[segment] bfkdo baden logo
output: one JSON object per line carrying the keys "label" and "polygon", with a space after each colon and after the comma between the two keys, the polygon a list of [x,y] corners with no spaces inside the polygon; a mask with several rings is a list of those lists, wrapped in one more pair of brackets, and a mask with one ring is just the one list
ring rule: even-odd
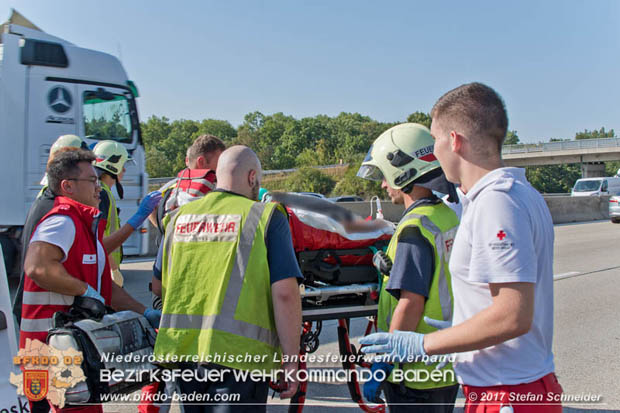
{"label": "bfkdo baden logo", "polygon": [[32,402],[46,399],[52,404],[60,408],[65,406],[65,393],[79,383],[87,380],[81,367],[83,360],[83,353],[73,348],[60,350],[36,340],[27,339],[25,345],[13,359],[14,364],[21,367],[22,374],[10,373],[9,381],[17,387],[17,394],[24,396]]}
{"label": "bfkdo baden logo", "polygon": [[23,390],[24,394],[29,400],[34,402],[42,400],[48,395],[49,373],[47,370],[25,370],[23,374]]}

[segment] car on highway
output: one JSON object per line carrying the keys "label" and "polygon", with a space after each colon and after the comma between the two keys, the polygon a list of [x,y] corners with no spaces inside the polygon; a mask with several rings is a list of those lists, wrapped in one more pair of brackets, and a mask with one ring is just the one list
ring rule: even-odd
{"label": "car on highway", "polygon": [[362,197],[354,195],[345,195],[343,196],[331,197],[327,199],[333,202],[363,202],[364,200]]}
{"label": "car on highway", "polygon": [[323,195],[319,193],[311,192],[298,192],[298,194],[302,195],[318,197],[319,198],[325,199],[327,198]]}
{"label": "car on highway", "polygon": [[620,193],[617,193],[617,194],[610,197],[609,202],[609,213],[610,219],[612,223],[620,223]]}
{"label": "car on highway", "polygon": [[571,191],[571,196],[593,196],[610,195],[614,194],[620,190],[620,177],[596,177],[594,178],[586,178],[578,179]]}

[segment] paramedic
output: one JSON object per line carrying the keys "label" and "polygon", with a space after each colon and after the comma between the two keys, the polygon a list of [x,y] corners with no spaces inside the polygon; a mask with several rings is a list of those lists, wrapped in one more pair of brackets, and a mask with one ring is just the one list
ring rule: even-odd
{"label": "paramedic", "polygon": [[[140,228],[146,217],[142,214],[136,214],[129,219],[126,224],[121,227],[116,202],[111,190],[112,185],[116,186],[119,197],[123,199],[124,192],[121,181],[125,171],[125,163],[132,160],[124,146],[117,142],[110,140],[105,140],[96,144],[93,150],[96,158],[94,163],[95,169],[99,176],[101,189],[99,209],[106,220],[104,235],[107,241],[104,245],[109,253],[108,257],[113,281],[122,288],[123,284],[123,277],[119,267],[122,258],[121,245],[134,231]],[[155,191],[144,197],[149,209],[148,213],[155,209],[161,199],[161,193]],[[112,244],[116,245],[113,249]]]}
{"label": "paramedic", "polygon": [[290,372],[291,379],[281,394],[282,398],[291,397],[297,390],[297,361],[280,364],[281,357],[274,360],[274,355],[280,353],[288,359],[299,354],[301,318],[301,305],[298,283],[302,278],[294,252],[286,212],[279,204],[257,202],[262,173],[260,162],[251,148],[238,145],[224,151],[217,168],[218,183],[216,188],[201,199],[187,204],[165,218],[166,231],[163,243],[162,287],[163,313],[154,351],[156,357],[198,356],[204,363],[196,367],[196,373],[200,375],[211,369],[225,370],[219,381],[178,381],[182,394],[199,393],[203,394],[236,393],[240,395],[239,405],[184,406],[186,412],[208,411],[265,412],[268,389],[268,380],[252,381],[250,377],[236,382],[232,369],[270,371],[280,369]]}
{"label": "paramedic", "polygon": [[[533,395],[547,403],[549,395],[559,400],[562,390],[555,375],[552,348],[553,320],[553,226],[551,216],[543,198],[527,181],[523,169],[503,167],[500,150],[507,131],[508,120],[503,100],[494,90],[480,83],[470,83],[449,91],[438,100],[433,109],[431,131],[435,139],[435,153],[450,181],[459,184],[464,195],[462,222],[456,237],[450,263],[455,303],[452,326],[431,334],[401,333],[384,336],[369,336],[362,341],[373,345],[368,351],[388,352],[387,356],[397,358],[404,355],[443,354],[458,352],[455,367],[458,380],[462,383],[466,401],[465,412],[496,412],[512,403],[507,398],[509,394]],[[512,401],[513,412],[562,412],[561,403],[533,405],[529,396],[527,406]],[[478,398],[476,404],[471,401],[484,394],[488,402]],[[514,400],[520,396],[510,396]]]}
{"label": "paramedic", "polygon": [[[19,266],[20,281],[15,296],[13,303],[13,312],[19,325],[21,321],[22,301],[25,276],[23,270],[24,261],[28,248],[30,239],[38,222],[53,208],[55,196],[49,188],[47,174],[45,174],[40,183],[43,186],[35,199],[28,212],[22,232],[21,239],[21,250]],[[86,149],[88,148],[86,144],[82,139],[75,135],[70,134],[60,136],[51,146],[48,160],[48,164],[56,154],[69,150],[74,150],[79,148]],[[31,402],[31,413],[45,413],[49,411],[49,405],[46,399],[35,402]]]}
{"label": "paramedic", "polygon": [[[56,154],[47,167],[49,187],[56,196],[53,208],[41,220],[36,227],[24,263],[25,278],[19,348],[27,347],[27,339],[36,339],[45,343],[51,324],[51,318],[54,312],[68,310],[75,296],[91,297],[101,301],[117,310],[131,310],[143,314],[155,327],[159,320],[159,311],[147,309],[119,287],[112,283],[106,254],[102,243],[103,227],[100,223],[100,214],[97,208],[99,201],[99,181],[93,166],[94,156],[89,150],[71,150]],[[86,407],[80,411],[101,411],[100,407]]]}
{"label": "paramedic", "polygon": [[[222,140],[212,135],[200,135],[188,148],[186,154],[185,163],[187,168],[180,172],[178,176],[183,176],[184,171],[202,170],[206,173],[208,171],[215,171],[217,167],[219,157],[226,148]],[[170,194],[170,190],[175,188],[178,178],[175,178],[164,185],[160,188],[164,201],[158,210],[156,210],[149,216],[149,220],[157,229],[161,224],[161,218],[170,210],[166,210],[166,202]]]}
{"label": "paramedic", "polygon": [[[35,200],[31,206],[28,212],[22,232],[21,241],[20,268],[19,266],[20,282],[13,303],[13,313],[16,317],[19,325],[21,318],[21,311],[23,291],[24,276],[23,271],[23,263],[28,249],[29,241],[36,225],[44,215],[46,215],[52,208],[54,204],[55,196],[49,188],[48,183],[47,173],[45,173],[40,183],[42,187]],[[51,146],[48,160],[48,164],[53,158],[53,156],[61,151],[72,150],[80,148],[87,149],[87,145],[82,139],[75,135],[62,135]]]}
{"label": "paramedic", "polygon": [[[48,186],[47,172],[42,181],[44,186],[38,196],[33,203],[28,212],[21,239],[22,245],[21,278],[15,297],[13,305],[13,311],[19,324],[21,321],[21,316],[24,278],[23,265],[27,252],[30,239],[36,226],[44,215],[45,215],[53,208],[56,195]],[[85,143],[78,137],[74,135],[63,135],[52,145],[48,162],[48,165],[56,154],[69,150],[82,149],[87,147]],[[128,221],[138,228],[157,204],[159,196],[158,192],[152,192],[143,199],[137,211]],[[116,232],[104,237],[103,241],[103,245],[106,251],[113,250],[117,248],[130,236],[133,231],[131,224],[126,224]],[[99,205],[99,209],[104,208],[106,203],[102,200]],[[104,198],[104,193],[100,191],[100,196]],[[106,215],[105,211],[102,211],[102,215]]]}
{"label": "paramedic", "polygon": [[[456,214],[439,198],[433,194],[433,190],[444,193],[455,194],[454,186],[448,182],[433,153],[433,140],[428,129],[420,124],[405,123],[393,127],[381,134],[373,143],[358,173],[359,177],[381,181],[394,204],[404,204],[405,210],[385,253],[377,252],[374,261],[383,277],[379,300],[377,323],[379,329],[385,331],[405,330],[425,333],[437,330],[431,319],[450,320],[452,315],[452,299],[448,266],[449,255],[458,224]],[[372,365],[373,377],[364,385],[364,395],[370,401],[376,401],[382,386],[391,412],[403,412],[411,409],[411,404],[425,404],[424,412],[452,412],[458,389],[451,366],[444,367],[442,379],[416,379],[412,377],[424,377],[422,371],[432,372],[435,367],[419,361],[394,365],[377,362]],[[390,375],[394,367],[407,372],[408,378],[402,382],[395,374]],[[380,369],[390,378],[383,384],[378,380],[377,373]]]}

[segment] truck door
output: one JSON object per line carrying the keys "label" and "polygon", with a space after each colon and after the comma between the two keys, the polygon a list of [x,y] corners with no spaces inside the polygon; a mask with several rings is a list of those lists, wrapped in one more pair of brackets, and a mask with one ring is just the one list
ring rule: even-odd
{"label": "truck door", "polygon": [[[139,124],[135,100],[128,86],[50,76],[49,68],[33,67],[29,76],[29,98],[27,104],[28,122],[26,160],[28,166],[26,179],[27,195],[27,210],[39,191],[41,178],[44,174],[51,146],[58,137],[65,134],[75,134],[85,139],[91,148],[98,142],[104,140],[114,140],[123,144],[135,161],[126,163],[126,172],[121,183],[124,189],[124,199],[120,200],[115,188],[112,188],[117,200],[121,223],[125,222],[137,209],[138,202],[145,196],[148,182],[145,173],[144,151],[140,141]],[[123,245],[123,253],[127,255],[139,255],[144,253],[148,243],[148,233],[136,231]]]}
{"label": "truck door", "polygon": [[45,171],[51,145],[61,134],[78,134],[79,104],[76,98],[78,92],[76,84],[64,82],[47,80],[45,74],[46,68],[32,67],[28,79],[28,98],[26,103],[27,125],[25,152],[26,175],[25,179],[26,195],[26,202],[29,207],[41,188],[40,183]]}

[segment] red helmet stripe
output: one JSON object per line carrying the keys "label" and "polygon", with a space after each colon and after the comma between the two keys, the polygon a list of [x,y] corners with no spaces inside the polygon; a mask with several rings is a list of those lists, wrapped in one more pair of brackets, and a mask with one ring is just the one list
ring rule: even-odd
{"label": "red helmet stripe", "polygon": [[419,158],[420,159],[427,162],[432,162],[437,160],[434,154],[430,153],[432,154],[429,154]]}

